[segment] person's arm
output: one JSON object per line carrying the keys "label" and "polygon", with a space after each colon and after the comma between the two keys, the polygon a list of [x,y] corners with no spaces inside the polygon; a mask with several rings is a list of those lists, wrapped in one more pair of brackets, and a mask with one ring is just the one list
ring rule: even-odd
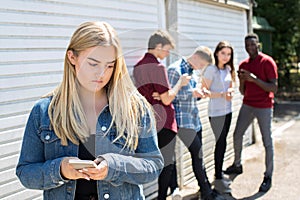
{"label": "person's arm", "polygon": [[104,180],[109,182],[112,184],[117,186],[122,184],[125,182],[133,184],[141,184],[148,183],[155,180],[159,175],[164,166],[163,158],[158,146],[157,139],[157,132],[155,126],[150,126],[150,119],[149,115],[142,117],[142,124],[140,128],[140,132],[139,136],[138,145],[134,152],[130,152],[126,155],[122,155],[117,153],[107,153],[103,155],[99,155],[98,158],[106,160],[108,167],[108,173]]}
{"label": "person's arm", "polygon": [[[169,68],[168,71],[168,77],[170,84],[171,87],[174,87],[176,85],[180,78],[180,73],[173,68]],[[192,92],[193,92],[190,88],[189,90],[189,85],[185,85],[187,86],[182,87],[182,89],[178,91],[177,95],[176,95],[175,99],[179,99],[184,100],[188,99],[188,97],[193,95]]]}
{"label": "person's arm", "polygon": [[207,97],[212,98],[224,98],[226,94],[223,92],[212,92],[211,89],[211,85],[213,81],[214,74],[217,73],[216,68],[215,66],[208,66],[205,71],[203,75],[202,80],[201,88],[206,95]]}
{"label": "person's arm", "polygon": [[48,130],[40,130],[40,121],[42,113],[48,112],[46,111],[41,111],[44,107],[37,105],[35,105],[31,112],[26,125],[19,161],[16,168],[16,174],[20,181],[26,188],[33,189],[37,189],[44,190],[59,187],[63,184],[68,181],[64,179],[60,172],[60,165],[64,157],[53,158],[48,160],[44,157],[49,154],[44,151],[52,151],[45,149],[45,145],[50,148],[55,146],[57,142],[61,142],[52,131]]}
{"label": "person's arm", "polygon": [[234,89],[232,83],[232,81],[231,81],[228,89],[225,95],[225,97],[227,101],[231,101],[233,97],[234,93]]}
{"label": "person's arm", "polygon": [[202,80],[202,88],[205,92],[207,97],[212,98],[223,98],[225,97],[225,93],[221,92],[211,92],[210,89],[212,81],[213,80],[211,80],[207,78],[203,77]]}
{"label": "person's arm", "polygon": [[[277,79],[269,79],[267,82],[262,80],[257,77],[252,73],[246,70],[242,70],[244,69],[240,70],[239,76],[241,76],[240,80],[241,79],[245,81],[253,82],[265,91],[267,92],[271,92],[276,93],[278,88],[278,86]],[[244,86],[242,89],[244,90]],[[240,86],[241,88],[241,85]]]}
{"label": "person's arm", "polygon": [[230,85],[227,91],[225,92],[212,92],[211,93],[210,88],[212,81],[208,79],[204,78],[203,79],[202,84],[202,88],[207,97],[212,98],[224,98],[229,101],[231,100],[233,95],[234,89],[232,87],[232,83],[230,83]]}
{"label": "person's arm", "polygon": [[238,76],[240,81],[239,88],[240,93],[243,95],[245,94],[245,83],[244,85],[245,81],[244,79],[243,79],[239,76]]}
{"label": "person's arm", "polygon": [[177,82],[174,87],[167,91],[159,95],[160,99],[164,105],[170,105],[178,93],[180,89],[184,86],[188,84],[191,78],[192,77],[187,74],[183,74]]}
{"label": "person's arm", "polygon": [[267,92],[271,92],[276,93],[278,88],[278,84],[277,79],[274,79],[268,80],[268,82],[263,81],[260,79],[256,77],[253,77],[252,79],[254,83],[258,85],[260,87]]}

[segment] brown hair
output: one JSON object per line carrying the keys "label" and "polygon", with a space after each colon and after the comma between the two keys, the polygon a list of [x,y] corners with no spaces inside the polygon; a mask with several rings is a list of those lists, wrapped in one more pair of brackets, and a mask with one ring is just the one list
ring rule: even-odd
{"label": "brown hair", "polygon": [[224,48],[228,48],[231,49],[231,56],[229,61],[228,62],[227,64],[226,62],[224,67],[226,67],[226,65],[230,66],[231,70],[230,72],[231,74],[232,80],[235,81],[235,76],[236,76],[235,72],[234,61],[234,51],[232,45],[227,41],[222,41],[220,42],[219,42],[215,49],[214,54],[215,62],[215,66],[216,64],[217,68],[219,63],[217,55],[219,51],[220,51]]}
{"label": "brown hair", "polygon": [[162,44],[162,46],[169,45],[174,49],[175,48],[175,44],[174,40],[170,34],[166,31],[162,30],[158,30],[153,33],[152,34],[149,39],[148,44],[148,50],[153,49],[155,49],[158,44]]}

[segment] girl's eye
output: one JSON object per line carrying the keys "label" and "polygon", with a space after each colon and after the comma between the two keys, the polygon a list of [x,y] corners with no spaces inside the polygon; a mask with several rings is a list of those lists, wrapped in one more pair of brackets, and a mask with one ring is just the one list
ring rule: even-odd
{"label": "girl's eye", "polygon": [[93,67],[97,66],[97,63],[88,63],[89,65]]}
{"label": "girl's eye", "polygon": [[112,68],[116,65],[113,64],[111,65],[107,65],[107,68]]}

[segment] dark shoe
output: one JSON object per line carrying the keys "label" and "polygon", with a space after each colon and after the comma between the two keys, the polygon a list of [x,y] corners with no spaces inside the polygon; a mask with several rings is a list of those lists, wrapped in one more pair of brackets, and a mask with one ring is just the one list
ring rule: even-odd
{"label": "dark shoe", "polygon": [[225,170],[224,173],[227,174],[242,174],[243,172],[242,165],[238,166],[237,166],[234,164],[232,165]]}
{"label": "dark shoe", "polygon": [[271,177],[264,177],[264,179],[259,189],[259,192],[266,192],[271,188],[272,184],[272,182]]}
{"label": "dark shoe", "polygon": [[215,190],[213,190],[209,195],[201,198],[203,200],[227,200]]}
{"label": "dark shoe", "polygon": [[218,192],[223,195],[223,194],[227,194],[231,193],[230,183],[231,185],[231,183],[226,181],[225,179],[215,179],[212,184],[214,185],[214,189]]}

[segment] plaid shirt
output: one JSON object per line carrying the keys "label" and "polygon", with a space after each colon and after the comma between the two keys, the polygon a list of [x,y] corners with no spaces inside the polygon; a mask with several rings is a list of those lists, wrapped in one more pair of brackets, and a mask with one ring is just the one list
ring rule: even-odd
{"label": "plaid shirt", "polygon": [[193,129],[197,132],[201,130],[202,127],[201,124],[199,113],[197,106],[197,98],[193,98],[193,90],[196,86],[196,81],[195,77],[191,74],[192,68],[190,64],[184,58],[175,62],[169,66],[168,71],[168,78],[172,89],[176,84],[182,74],[187,73],[193,76],[191,80],[190,79],[190,84],[186,85],[181,88],[173,101],[173,104],[175,108],[176,116],[178,127]]}

